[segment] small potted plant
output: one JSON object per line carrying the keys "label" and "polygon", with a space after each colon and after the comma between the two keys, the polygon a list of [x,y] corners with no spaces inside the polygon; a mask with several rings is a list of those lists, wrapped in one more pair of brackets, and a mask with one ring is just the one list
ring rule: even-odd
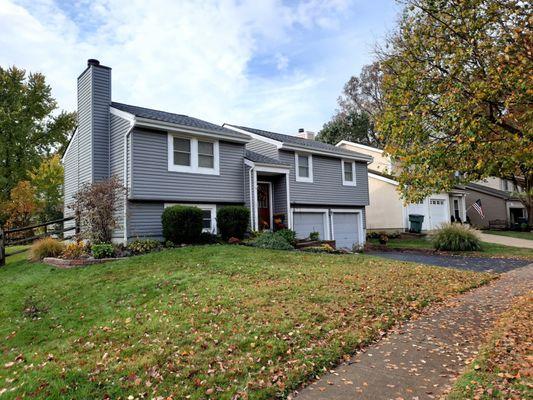
{"label": "small potted plant", "polygon": [[388,242],[389,238],[387,234],[385,233],[381,233],[379,237],[379,243],[382,245],[386,245]]}

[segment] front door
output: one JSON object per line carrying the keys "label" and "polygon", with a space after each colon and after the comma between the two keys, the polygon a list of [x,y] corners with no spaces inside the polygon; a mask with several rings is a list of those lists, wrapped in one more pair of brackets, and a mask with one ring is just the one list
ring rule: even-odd
{"label": "front door", "polygon": [[270,205],[271,201],[270,196],[270,185],[267,183],[263,183],[259,182],[257,186],[258,213],[259,230],[267,230],[271,229],[271,210]]}

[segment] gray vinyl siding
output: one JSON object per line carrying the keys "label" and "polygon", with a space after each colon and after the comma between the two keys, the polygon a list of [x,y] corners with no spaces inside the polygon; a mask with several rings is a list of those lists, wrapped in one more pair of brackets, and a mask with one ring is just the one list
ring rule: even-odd
{"label": "gray vinyl siding", "polygon": [[78,184],[89,183],[93,183],[93,175],[92,122],[91,118],[92,106],[92,97],[91,93],[92,89],[92,68],[88,68],[78,80],[78,150]]}
{"label": "gray vinyl siding", "polygon": [[279,151],[279,160],[284,163],[290,165],[290,198],[291,204],[329,205],[364,206],[369,204],[368,183],[368,173],[366,163],[356,162],[356,180],[357,186],[343,186],[342,179],[341,159],[312,154],[313,174],[313,182],[297,182],[295,175],[295,159],[294,152],[284,151]]}
{"label": "gray vinyl siding", "polygon": [[288,220],[286,213],[287,213],[287,201],[286,178],[286,174],[278,176],[273,183],[273,206],[275,214],[286,214],[285,224]]}
{"label": "gray vinyl siding", "polygon": [[93,177],[94,181],[99,181],[109,178],[110,168],[109,160],[110,154],[110,116],[109,107],[111,100],[111,71],[106,68],[92,67],[91,69],[93,76],[92,86],[93,138],[93,160],[94,166]]}
{"label": "gray vinyl siding", "polygon": [[211,175],[177,172],[168,170],[168,151],[167,134],[164,132],[135,129],[132,133],[132,198],[137,199],[142,199],[172,201],[185,201],[209,203],[244,203],[244,187],[243,183],[244,167],[244,145],[219,141],[219,153],[220,175]]}
{"label": "gray vinyl siding", "polygon": [[[124,139],[129,129],[130,125],[129,121],[114,115],[110,115],[110,149],[109,160],[110,176],[116,177],[123,186],[124,184]],[[124,202],[121,200],[115,213],[115,219],[118,223],[118,224],[113,233],[113,238],[123,238],[124,218]]]}
{"label": "gray vinyl siding", "polygon": [[261,140],[256,139],[252,139],[251,141],[246,144],[246,149],[250,150],[271,158],[278,159],[278,150],[276,146]]}
{"label": "gray vinyl siding", "polygon": [[[75,133],[71,140],[63,159],[64,175],[64,217],[69,217],[73,215],[73,210],[69,207],[73,202],[73,197],[78,189],[78,169],[79,165],[78,160],[78,135]],[[74,221],[67,221],[65,224],[65,228],[74,226],[75,225]],[[74,232],[68,231],[64,236],[69,236]]]}

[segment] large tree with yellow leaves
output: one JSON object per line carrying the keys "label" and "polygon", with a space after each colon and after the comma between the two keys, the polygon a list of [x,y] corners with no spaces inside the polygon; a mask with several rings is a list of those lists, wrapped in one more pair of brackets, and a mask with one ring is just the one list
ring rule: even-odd
{"label": "large tree with yellow leaves", "polygon": [[385,47],[379,50],[383,71],[384,110],[378,118],[378,128],[385,137],[386,150],[403,167],[398,177],[402,192],[408,201],[418,200],[436,191],[447,191],[457,184],[476,181],[491,176],[497,176],[511,180],[525,188],[522,199],[528,210],[530,226],[533,222],[532,200],[533,196],[533,68],[532,16],[530,3],[517,0],[407,0],[397,31],[392,34]]}

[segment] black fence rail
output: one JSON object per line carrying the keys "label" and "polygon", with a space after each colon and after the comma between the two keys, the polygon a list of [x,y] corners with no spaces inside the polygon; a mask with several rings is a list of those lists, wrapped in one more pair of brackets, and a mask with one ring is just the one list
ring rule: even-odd
{"label": "black fence rail", "polygon": [[[26,249],[15,250],[6,255],[6,247],[31,243],[35,240],[50,236],[55,236],[60,237],[65,241],[80,233],[79,223],[78,219],[74,217],[68,217],[66,218],[50,221],[25,227],[3,230],[0,226],[0,266],[4,266],[7,257],[26,251]],[[69,227],[65,227],[65,222],[74,221],[74,225]],[[65,235],[66,231],[71,234]],[[36,230],[41,232],[36,234]]]}

